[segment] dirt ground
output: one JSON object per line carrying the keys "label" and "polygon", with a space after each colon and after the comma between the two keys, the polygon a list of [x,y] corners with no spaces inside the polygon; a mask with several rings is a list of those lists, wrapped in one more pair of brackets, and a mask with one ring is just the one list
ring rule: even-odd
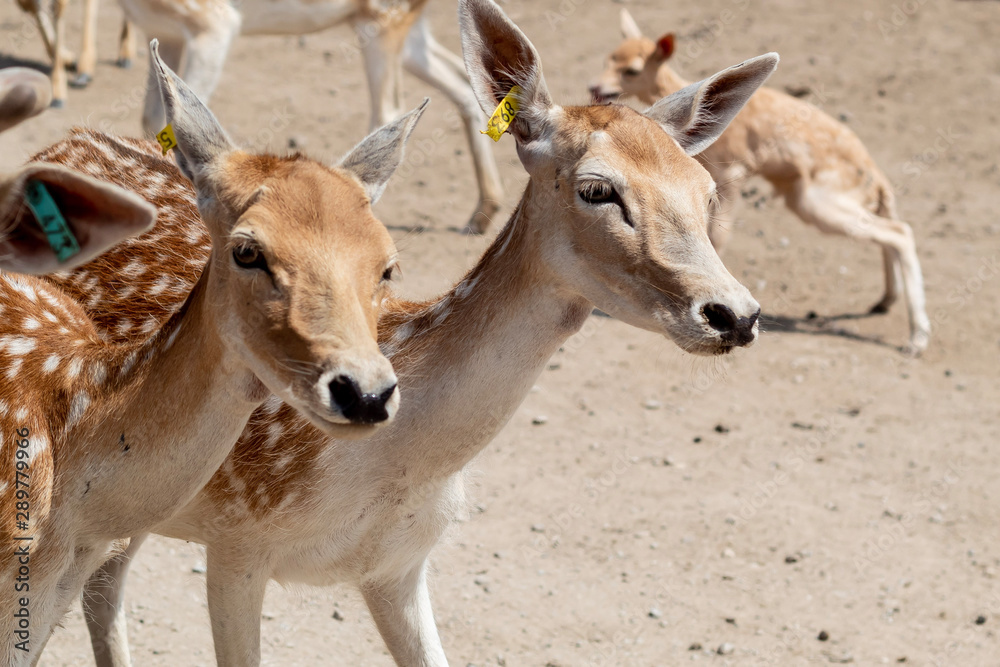
{"label": "dirt ground", "polygon": [[[898,189],[900,211],[916,232],[934,330],[930,348],[920,360],[905,359],[898,350],[908,331],[901,303],[888,316],[860,317],[881,296],[881,257],[876,247],[820,235],[787,212],[762,181],[748,183],[724,261],[764,306],[766,329],[756,347],[718,360],[689,357],[664,339],[597,316],[557,354],[511,422],[470,468],[473,503],[468,517],[435,552],[432,592],[444,645],[453,665],[674,665],[691,661],[722,665],[886,664],[990,666],[1000,665],[1000,453],[998,291],[1000,224],[995,213],[1000,176],[1000,3],[950,0],[659,2],[624,2],[649,32],[678,32],[677,68],[691,79],[771,49],[783,57],[770,85],[810,90],[807,98],[854,128]],[[212,105],[220,120],[247,145],[284,152],[292,141],[312,155],[333,160],[366,132],[367,91],[352,33],[344,27],[303,38],[246,38],[237,42]],[[443,290],[471,266],[490,240],[457,234],[476,200],[472,172],[454,109],[440,93],[408,78],[407,105],[429,94],[434,103],[415,134],[422,151],[376,209],[402,248],[406,295],[425,296]],[[214,665],[205,598],[202,549],[195,545],[153,538],[134,565],[126,609],[136,665]],[[279,588],[269,589],[262,623],[265,665],[388,665],[392,663],[358,594],[345,588]],[[585,103],[587,86],[618,39],[618,3],[605,0],[509,1],[504,6],[537,46],[556,102]],[[102,58],[92,87],[70,93],[68,104],[1,137],[0,168],[11,168],[77,123],[137,134],[145,77],[145,48],[130,72],[112,66],[120,9],[104,2],[100,40]],[[11,1],[0,5],[0,53],[36,61],[43,55],[35,28]],[[93,664],[78,604],[48,645],[42,666]],[[526,179],[508,136],[496,147],[511,210]],[[434,0],[429,10],[437,37],[458,52],[454,0]],[[73,6],[69,33],[76,42],[80,17]],[[449,130],[441,144],[429,139],[436,128]]]}

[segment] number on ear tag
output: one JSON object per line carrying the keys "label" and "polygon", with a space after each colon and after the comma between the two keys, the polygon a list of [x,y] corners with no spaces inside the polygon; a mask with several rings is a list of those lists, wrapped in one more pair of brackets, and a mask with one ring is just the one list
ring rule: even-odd
{"label": "number on ear tag", "polygon": [[489,135],[495,142],[499,141],[501,136],[506,132],[519,110],[519,103],[517,97],[520,92],[519,86],[513,86],[498,106],[491,117],[488,122],[487,129],[480,133]]}
{"label": "number on ear tag", "polygon": [[172,149],[177,147],[178,143],[173,131],[172,124],[169,124],[157,134],[157,140],[161,146],[164,157]]}
{"label": "number on ear tag", "polygon": [[76,238],[54,200],[44,184],[38,181],[29,181],[26,186],[25,197],[27,203],[39,224],[45,233],[48,241],[60,262],[64,262],[79,253],[81,249]]}

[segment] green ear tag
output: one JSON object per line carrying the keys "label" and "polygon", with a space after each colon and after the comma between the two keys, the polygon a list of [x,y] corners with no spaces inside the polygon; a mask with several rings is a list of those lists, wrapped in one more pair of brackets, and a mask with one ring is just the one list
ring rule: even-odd
{"label": "green ear tag", "polygon": [[28,181],[26,188],[26,202],[46,235],[49,243],[60,262],[64,262],[80,252],[80,246],[72,231],[51,195],[43,183],[36,181]]}

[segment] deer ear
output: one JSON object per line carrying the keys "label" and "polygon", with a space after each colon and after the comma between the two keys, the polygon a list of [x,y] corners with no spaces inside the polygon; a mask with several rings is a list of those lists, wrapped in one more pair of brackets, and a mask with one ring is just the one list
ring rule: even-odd
{"label": "deer ear", "polygon": [[674,51],[675,43],[675,38],[673,33],[668,33],[659,39],[656,44],[656,56],[661,60],[666,60],[670,58]]}
{"label": "deer ear", "polygon": [[350,151],[341,161],[338,167],[350,173],[359,180],[366,193],[373,204],[382,196],[390,179],[402,161],[406,143],[429,102],[429,98],[425,98],[419,106],[396,120],[375,130]]}
{"label": "deer ear", "polygon": [[234,145],[213,114],[184,82],[161,59],[158,50],[158,39],[150,42],[150,79],[157,81],[164,106],[167,123],[172,125],[177,142],[176,155],[179,168],[195,185],[199,190],[206,185],[205,180],[217,160],[235,149]]}
{"label": "deer ear", "polygon": [[680,145],[688,155],[696,155],[711,145],[721,134],[754,93],[774,71],[779,61],[778,53],[769,53],[746,61],[702,81],[690,85],[659,101],[645,112],[647,116],[659,123]]}
{"label": "deer ear", "polygon": [[[58,165],[39,163],[26,166],[0,184],[0,269],[38,275],[77,267],[93,259],[124,239],[151,229],[156,219],[156,208],[136,195],[115,186],[101,182]],[[80,250],[61,263],[53,247],[60,242],[58,235],[52,237],[44,231],[25,201],[29,184],[42,183],[68,226]]]}
{"label": "deer ear", "polygon": [[27,68],[16,67],[0,70],[0,133],[31,117],[36,115],[48,107],[51,101],[52,92],[50,78],[37,71]]}
{"label": "deer ear", "polygon": [[520,109],[509,129],[518,141],[524,143],[538,138],[543,132],[548,113],[554,107],[543,77],[540,59],[534,47],[521,31],[492,0],[459,0],[459,13],[464,59],[473,89],[482,108],[488,114],[492,114],[514,85],[520,88],[518,99]]}
{"label": "deer ear", "polygon": [[643,35],[641,30],[635,20],[627,9],[622,8],[620,12],[620,27],[624,39],[640,39]]}

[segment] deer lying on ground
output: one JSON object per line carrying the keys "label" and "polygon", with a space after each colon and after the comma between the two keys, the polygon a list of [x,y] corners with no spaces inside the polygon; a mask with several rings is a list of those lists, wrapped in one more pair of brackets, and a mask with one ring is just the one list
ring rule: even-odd
{"label": "deer lying on ground", "polygon": [[[395,264],[395,245],[369,207],[381,195],[423,106],[367,137],[334,169],[299,156],[283,157],[242,152],[234,147],[211,113],[158,57],[155,41],[151,46],[151,61],[176,140],[177,167],[150,143],[81,130],[38,156],[129,188],[157,206],[160,225],[112,257],[98,259],[76,275],[80,282],[61,290],[54,282],[11,274],[0,274],[0,427],[6,454],[0,461],[0,541],[7,554],[0,564],[0,638],[0,665],[24,665],[36,662],[52,629],[94,570],[107,560],[117,540],[147,532],[193,498],[222,463],[251,416],[271,392],[299,410],[318,432],[337,437],[365,437],[393,418],[398,406],[397,378],[376,342],[376,317]],[[104,305],[117,311],[118,340],[106,340],[85,310]],[[171,302],[169,316],[156,320],[117,305]],[[195,278],[181,293],[171,273],[181,266]]]}
{"label": "deer lying on ground", "polygon": [[[444,93],[458,108],[464,123],[481,197],[466,229],[481,234],[499,209],[503,190],[488,137],[479,134],[485,120],[464,71],[462,60],[434,40],[423,12],[427,0],[402,0],[386,4],[363,0],[317,0],[303,3],[292,0],[203,0],[193,3],[182,0],[119,0],[128,18],[152,37],[159,38],[164,61],[178,72],[200,98],[208,100],[218,84],[230,45],[237,35],[304,35],[349,22],[357,34],[371,96],[371,127],[378,127],[403,113],[401,79],[403,68]],[[162,110],[154,86],[148,88],[143,118],[144,131],[152,135],[162,127]]]}
{"label": "deer lying on ground", "polygon": [[[918,353],[926,348],[930,334],[930,322],[926,312],[923,280],[911,226],[898,219],[892,185],[870,156],[860,139],[847,127],[806,102],[770,88],[759,89],[721,138],[698,158],[714,177],[719,189],[719,207],[710,224],[709,234],[714,246],[721,251],[729,236],[731,204],[738,199],[741,182],[753,175],[760,175],[770,182],[792,212],[821,231],[873,242],[881,246],[884,266],[885,294],[871,309],[872,313],[886,313],[902,291],[906,297],[910,326],[909,352]],[[649,105],[689,84],[670,67],[669,61],[674,49],[674,36],[669,33],[655,42],[645,37],[628,11],[621,9],[621,29],[625,39],[608,59],[603,73],[591,90],[595,102],[613,101],[630,95]]]}
{"label": "deer lying on ground", "polygon": [[[93,77],[97,61],[97,42],[98,0],[84,0],[84,17],[82,33],[82,46],[78,59],[65,47],[65,12],[69,0],[52,0],[50,17],[41,0],[18,0],[19,7],[35,19],[51,62],[52,102],[53,107],[63,107],[68,93],[68,86],[82,88],[89,84]],[[124,20],[120,37],[118,65],[123,68],[129,68],[135,55],[134,30],[128,22]],[[68,80],[66,69],[73,69],[76,73],[73,79]],[[157,90],[151,92],[158,96]]]}
{"label": "deer lying on ground", "polygon": [[[92,259],[122,239],[149,229],[155,220],[155,209],[136,195],[58,165],[46,164],[29,164],[11,175],[0,177],[0,269],[38,275],[62,269],[72,269]],[[34,70],[23,68],[0,69],[0,133],[45,110],[51,99],[51,87],[48,77]],[[34,216],[22,204],[29,183],[42,183],[59,208],[79,247],[78,251],[70,257],[60,260]]]}
{"label": "deer lying on ground", "polygon": [[[392,655],[400,665],[446,665],[445,655],[434,622],[426,580],[427,557],[463,503],[463,470],[508,421],[555,350],[584,323],[595,306],[632,325],[665,335],[686,351],[704,355],[723,354],[756,341],[759,307],[748,291],[728,273],[707,237],[707,220],[716,185],[692,156],[708,147],[778,63],[774,53],[753,59],[670,96],[642,114],[624,106],[558,107],[549,96],[536,50],[520,31],[491,0],[461,0],[462,44],[473,85],[483,109],[492,109],[517,84],[521,108],[510,129],[530,180],[513,216],[478,263],[449,293],[428,303],[389,300],[379,323],[380,344],[395,366],[406,399],[395,422],[367,440],[348,442],[327,436],[273,396],[256,411],[233,452],[199,496],[155,531],[207,545],[209,607],[219,665],[258,664],[261,609],[267,580],[316,584],[347,582],[359,588]],[[121,600],[129,559],[140,546],[136,538],[127,553],[109,562],[88,584],[84,604],[99,665],[129,665]],[[189,286],[195,273],[179,265],[156,267]],[[151,306],[156,319],[166,318],[171,305],[168,300]]]}

